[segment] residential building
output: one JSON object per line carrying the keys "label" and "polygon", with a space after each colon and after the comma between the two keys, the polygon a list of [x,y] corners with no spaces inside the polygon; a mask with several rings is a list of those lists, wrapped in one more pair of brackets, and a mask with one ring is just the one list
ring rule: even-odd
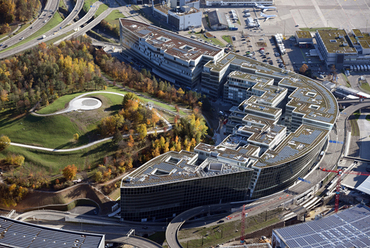
{"label": "residential building", "polygon": [[224,53],[223,49],[188,38],[176,34],[164,29],[143,23],[127,19],[120,19],[120,42],[123,47],[126,48],[126,52],[146,66],[152,69],[152,73],[174,84],[178,87],[191,88],[200,82],[201,73],[203,68],[203,65],[209,61],[218,60]]}

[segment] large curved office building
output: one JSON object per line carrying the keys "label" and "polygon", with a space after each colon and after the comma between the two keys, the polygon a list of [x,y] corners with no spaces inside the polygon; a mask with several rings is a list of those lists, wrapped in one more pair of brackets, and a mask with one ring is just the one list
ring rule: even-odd
{"label": "large curved office building", "polygon": [[223,94],[223,100],[234,105],[230,110],[226,130],[229,135],[217,146],[199,143],[192,152],[170,152],[153,159],[122,179],[121,188],[121,217],[128,220],[151,220],[175,216],[185,210],[196,206],[259,198],[284,190],[295,183],[298,177],[303,177],[311,170],[326,142],[338,116],[338,105],[333,95],[318,82],[304,76],[241,56],[231,53],[212,59],[202,66],[201,80],[202,92],[212,98]]}

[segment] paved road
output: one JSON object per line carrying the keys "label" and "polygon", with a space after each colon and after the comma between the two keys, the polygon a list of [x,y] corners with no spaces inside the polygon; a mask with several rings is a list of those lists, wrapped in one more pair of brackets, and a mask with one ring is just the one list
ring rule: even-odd
{"label": "paved road", "polygon": [[57,10],[59,6],[59,1],[61,0],[50,0],[46,3],[45,7],[38,18],[34,21],[31,25],[21,32],[15,35],[3,42],[2,41],[3,46],[1,48],[0,46],[0,50],[4,49],[4,45],[5,46],[9,47],[14,45],[21,41],[21,37],[26,38],[30,36],[36,32],[49,22]]}
{"label": "paved road", "polygon": [[[69,29],[62,29],[66,26],[76,17],[82,8],[83,6],[84,0],[77,0],[76,4],[72,12],[60,23],[55,27],[49,31],[43,34],[47,37],[43,39],[40,37],[28,42],[25,44],[6,51],[0,53],[0,59],[2,59],[13,55],[31,48],[41,43],[55,38],[56,37],[53,33],[60,35],[66,33],[70,31]],[[50,1],[53,2],[55,1]],[[58,3],[59,5],[59,0]]]}
{"label": "paved road", "polygon": [[[114,137],[109,137],[107,138],[102,139],[92,142],[88,143],[88,144],[78,147],[66,149],[58,149],[42,147],[23,144],[19,143],[11,142],[11,145],[19,147],[27,148],[31,149],[47,151],[52,152],[70,152],[79,150],[87,148],[105,141],[107,141],[113,138]],[[147,132],[147,134],[161,133],[169,131],[172,129],[172,125],[163,117],[157,113],[158,116],[166,123],[167,127],[166,129],[161,129]],[[76,100],[87,95],[100,93],[105,94],[111,94],[123,96],[125,95],[120,93],[115,92],[99,91],[92,91],[94,92],[90,92],[82,94],[71,100],[72,101]],[[42,114],[32,113],[33,115],[42,116],[48,116],[66,113],[71,111],[67,109],[66,110],[62,110],[55,113],[49,114]],[[125,135],[123,135],[123,139],[129,137],[129,134]]]}
{"label": "paved road", "polygon": [[[331,169],[338,163],[344,152],[344,146],[346,143],[346,134],[348,126],[348,117],[357,110],[366,107],[370,107],[370,102],[361,102],[346,108],[338,117],[335,128],[331,132],[329,136],[329,140],[335,140],[337,143],[328,143],[328,147],[323,159],[318,163],[317,167],[319,166],[324,168]],[[303,193],[307,192],[310,188],[319,183],[327,176],[327,173],[320,170],[314,170],[305,178],[312,183],[310,184],[300,182],[294,185],[287,190],[273,195],[273,196],[264,198],[265,201],[272,202],[268,207],[270,209],[280,206],[288,201],[294,200],[294,198]],[[203,211],[207,211],[208,206],[204,206],[196,208],[183,212],[171,221],[166,230],[166,240],[170,248],[178,248],[182,247],[177,238],[177,233],[186,220],[198,214]],[[266,210],[266,208],[260,207],[253,211],[253,215],[257,212]],[[263,199],[258,199],[254,204],[262,200]],[[281,197],[282,201],[275,201]],[[288,191],[290,196],[286,198]],[[218,207],[214,205],[210,207]]]}

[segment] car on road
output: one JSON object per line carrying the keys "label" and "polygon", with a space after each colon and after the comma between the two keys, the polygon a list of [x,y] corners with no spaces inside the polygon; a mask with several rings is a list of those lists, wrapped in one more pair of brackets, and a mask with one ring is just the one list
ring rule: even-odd
{"label": "car on road", "polygon": [[4,44],[0,44],[0,47],[4,46],[2,45]]}
{"label": "car on road", "polygon": [[23,40],[24,38],[25,37],[21,37],[20,40]]}
{"label": "car on road", "polygon": [[46,20],[44,20],[43,23],[46,23]]}
{"label": "car on road", "polygon": [[32,27],[31,25],[30,29],[34,28]]}
{"label": "car on road", "polygon": [[236,50],[235,52],[240,52],[240,50]]}

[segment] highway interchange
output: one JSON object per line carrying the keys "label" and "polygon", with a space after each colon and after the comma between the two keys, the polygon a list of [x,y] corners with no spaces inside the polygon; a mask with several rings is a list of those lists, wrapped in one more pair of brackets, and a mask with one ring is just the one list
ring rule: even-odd
{"label": "highway interchange", "polygon": [[[3,52],[0,51],[0,60],[7,57],[26,50],[42,42],[45,42],[72,31],[78,30],[65,38],[80,36],[97,25],[102,20],[112,12],[115,8],[109,8],[92,21],[83,27],[81,27],[94,16],[101,2],[95,2],[86,15],[76,22],[71,22],[77,17],[83,6],[84,0],[77,0],[73,10],[63,21],[51,30],[44,34],[46,38],[42,39],[39,37],[25,44]],[[326,168],[330,169],[334,167],[342,157],[347,137],[348,119],[351,114],[361,108],[370,107],[370,99],[365,99],[364,101],[352,100],[337,101],[340,103],[347,104],[353,104],[345,109],[338,117],[336,126],[330,133],[329,139],[342,142],[329,143],[325,155],[317,165]],[[310,191],[314,190],[327,174],[319,170],[312,170],[306,179],[310,181],[312,185],[311,189],[301,181],[284,192],[280,192],[270,197],[258,200],[253,204],[269,201],[274,202],[269,207],[269,209],[290,203],[305,195]],[[228,211],[231,207],[230,203],[220,205],[206,206],[195,208],[187,211],[174,218],[169,224],[166,229],[166,237],[169,247],[181,247],[177,239],[177,233],[186,220],[203,212],[210,211],[222,208]],[[4,45],[0,49],[8,48],[33,34],[43,27],[52,17],[59,5],[59,0],[57,1],[48,1],[40,15],[28,28],[1,43]],[[139,223],[135,224],[129,223],[121,223],[123,226],[121,231],[117,232],[117,227],[105,227],[90,225],[84,225],[84,230],[95,232],[103,232],[107,234],[107,240],[114,240],[131,244],[140,247],[161,247],[148,241],[132,237],[128,238],[122,238],[122,233],[134,227],[140,230],[143,225]],[[145,223],[153,231],[160,231],[164,228],[163,223]],[[31,212],[23,217],[24,219],[28,217],[47,216],[51,213],[40,212],[40,213]],[[74,225],[63,224],[65,229],[80,229]],[[265,210],[256,208],[252,213],[253,215]],[[130,8],[124,7],[127,13],[131,12]],[[121,0],[117,1],[125,7],[125,3]],[[81,216],[67,215],[82,218]],[[145,20],[144,18],[138,15],[141,19]],[[52,214],[58,216],[57,212]],[[67,213],[63,213],[64,218]],[[288,193],[289,197],[286,197]]]}

